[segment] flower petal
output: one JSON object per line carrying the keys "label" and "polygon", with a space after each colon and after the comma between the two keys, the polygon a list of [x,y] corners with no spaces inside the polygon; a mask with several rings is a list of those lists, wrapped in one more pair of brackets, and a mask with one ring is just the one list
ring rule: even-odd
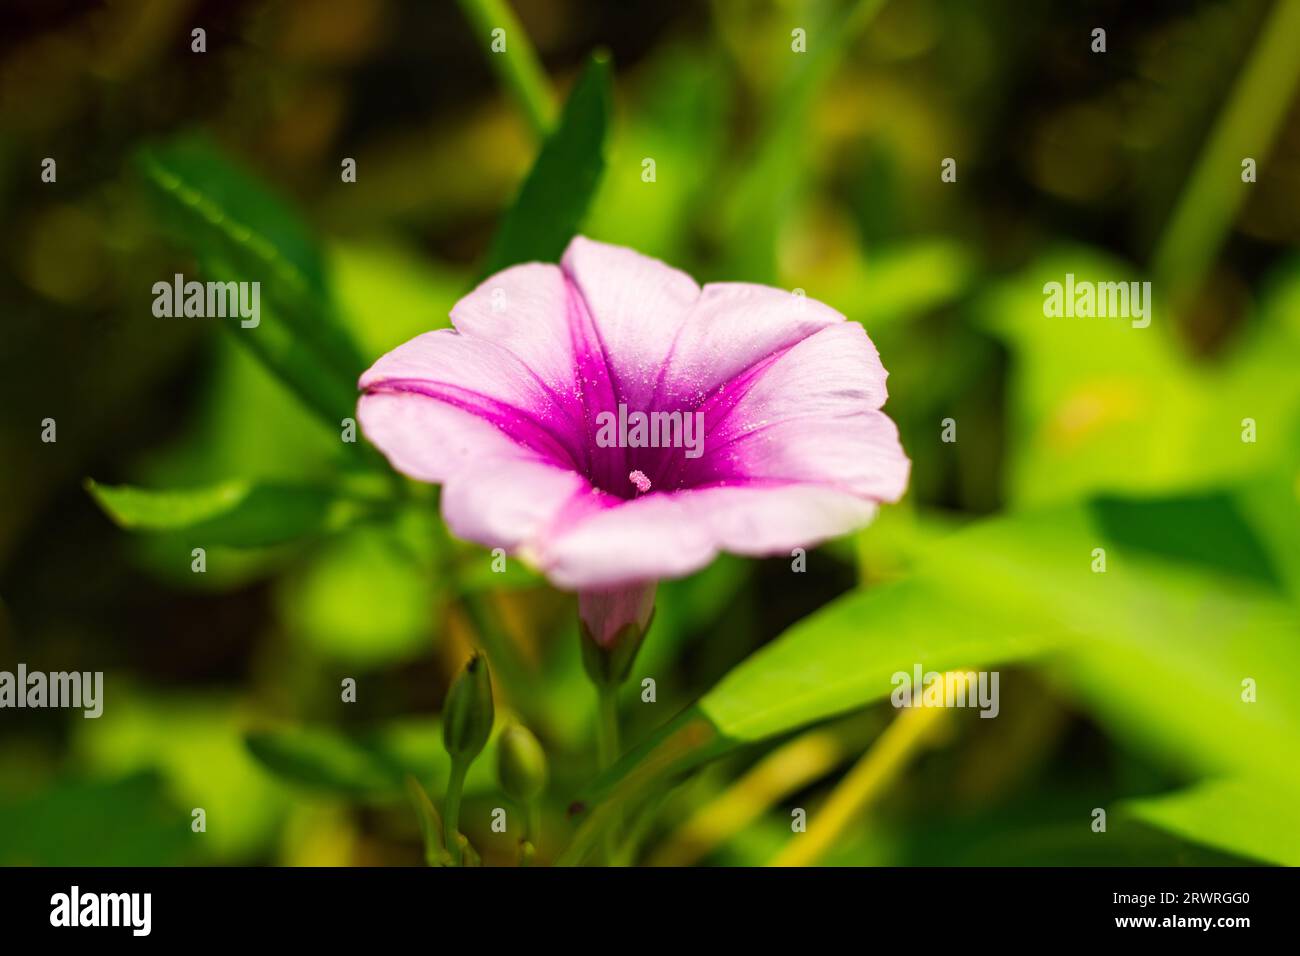
{"label": "flower petal", "polygon": [[707,526],[692,521],[679,495],[655,494],[587,513],[574,522],[555,524],[536,545],[534,558],[550,579],[561,587],[577,590],[610,587],[632,582],[682,576],[707,564],[718,551]]}
{"label": "flower petal", "polygon": [[469,412],[451,405],[410,394],[378,392],[361,396],[358,406],[358,420],[365,435],[386,457],[396,470],[417,480],[435,483],[444,482],[469,462],[518,450],[516,442],[493,424]]}
{"label": "flower petal", "polygon": [[875,349],[859,324],[846,322],[824,328],[732,382],[704,406],[706,434],[702,458],[681,461],[684,484],[691,487],[744,480],[819,483],[878,501],[896,501],[905,489],[911,464],[902,450],[895,425],[879,408],[885,397],[885,373]]}
{"label": "flower petal", "polygon": [[[452,329],[428,333],[383,356],[363,378],[358,417],[366,434],[399,470],[419,479],[444,483],[443,510],[449,528],[460,537],[519,552],[562,587],[588,591],[680,576],[706,565],[721,549],[750,555],[783,553],[856,528],[872,519],[877,503],[902,496],[910,468],[893,423],[883,412],[886,372],[863,329],[821,303],[776,289],[739,283],[709,285],[702,292],[687,275],[633,251],[575,237],[559,267],[534,263],[513,267],[488,279],[455,306]],[[687,458],[683,448],[659,456],[595,447],[595,416],[621,403],[633,411],[700,411],[705,421],[703,457]],[[628,501],[632,486],[645,493]]]}
{"label": "flower petal", "polygon": [[490,277],[455,304],[450,313],[453,325],[461,334],[500,345],[529,369],[555,394],[569,398],[574,396],[574,355],[570,329],[570,287],[561,269],[552,264],[531,263],[511,267]]}
{"label": "flower petal", "polygon": [[631,409],[647,410],[657,385],[661,368],[675,338],[701,291],[688,275],[632,250],[597,242],[578,236],[570,242],[560,265],[585,303],[585,315],[577,316],[582,326],[580,333],[592,350],[602,354],[617,395]]}
{"label": "flower petal", "polygon": [[448,527],[456,536],[492,548],[516,549],[541,533],[574,498],[590,493],[591,488],[581,475],[531,456],[526,452],[481,458],[446,482],[442,499],[442,512]]}
{"label": "flower petal", "polygon": [[[569,416],[567,407],[533,372],[508,350],[491,342],[444,329],[423,334],[383,356],[361,378],[360,385],[367,397],[383,394],[404,396],[407,401],[442,404],[471,414],[496,427],[515,442],[559,463],[578,468],[586,449],[586,432]],[[394,442],[366,427],[366,435],[385,452]],[[414,451],[427,465],[435,466],[438,447]]]}
{"label": "flower petal", "polygon": [[841,491],[810,484],[775,484],[766,486],[719,487],[648,496],[588,514],[565,530],[552,528],[538,555],[543,569],[558,586],[574,589],[608,588],[642,580],[680,577],[707,565],[721,550],[750,555],[785,554],[795,547],[810,546],[868,523],[875,513],[876,503]]}
{"label": "flower petal", "polygon": [[[673,410],[696,406],[718,388],[779,351],[785,350],[825,327],[846,322],[845,317],[821,302],[771,287],[745,283],[719,283],[706,285],[665,358],[657,407]],[[883,368],[880,380],[883,389]]]}

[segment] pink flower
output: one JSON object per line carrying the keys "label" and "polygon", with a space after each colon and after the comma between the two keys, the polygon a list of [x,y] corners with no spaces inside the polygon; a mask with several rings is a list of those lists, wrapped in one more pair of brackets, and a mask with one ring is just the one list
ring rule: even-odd
{"label": "pink flower", "polygon": [[[687,275],[631,250],[576,237],[558,265],[533,263],[511,267],[488,279],[452,308],[453,329],[425,333],[379,359],[362,377],[358,416],[365,433],[399,471],[419,480],[443,484],[443,515],[453,534],[519,554],[563,588],[587,592],[625,589],[642,592],[657,579],[689,574],[724,550],[747,555],[782,554],[864,525],[881,501],[896,501],[906,489],[909,467],[894,424],[883,412],[886,372],[862,327],[817,301],[752,283],[698,285]],[[624,428],[639,413],[652,422],[638,445],[635,427]],[[675,447],[646,447],[647,434]]]}

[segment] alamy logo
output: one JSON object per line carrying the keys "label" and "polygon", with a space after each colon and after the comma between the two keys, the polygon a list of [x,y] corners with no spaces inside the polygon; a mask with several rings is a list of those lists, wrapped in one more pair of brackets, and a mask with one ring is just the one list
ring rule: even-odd
{"label": "alamy logo", "polygon": [[1044,301],[1043,315],[1050,318],[1073,317],[1130,318],[1132,328],[1146,328],[1151,322],[1151,281],[1109,282],[1076,281],[1073,273],[1067,273],[1064,283],[1052,281],[1043,286]]}
{"label": "alamy logo", "polygon": [[185,281],[184,276],[177,272],[172,282],[162,281],[156,282],[151,289],[154,295],[153,314],[157,317],[203,317],[214,318],[239,317],[242,328],[256,328],[260,322],[260,282],[213,282]]}
{"label": "alamy logo", "polygon": [[56,927],[131,927],[134,936],[149,936],[151,929],[151,893],[81,893],[78,886],[73,885],[68,893],[56,893],[51,898],[50,925]]}
{"label": "alamy logo", "polygon": [[620,403],[616,412],[604,411],[598,413],[595,420],[597,427],[596,442],[599,447],[640,448],[686,448],[685,457],[693,459],[702,456],[704,435],[704,413],[700,411],[690,412],[656,412],[628,411],[626,404]]}
{"label": "alamy logo", "polygon": [[52,672],[28,671],[25,663],[18,663],[17,672],[0,671],[0,708],[82,708],[84,718],[99,718],[103,708],[102,688],[103,672]]}
{"label": "alamy logo", "polygon": [[948,707],[979,708],[981,718],[995,718],[1000,711],[999,692],[999,672],[950,671],[942,673],[933,671],[923,673],[922,665],[918,663],[911,674],[903,671],[895,672],[891,679],[894,689],[891,695],[891,702],[895,708],[929,707]]}

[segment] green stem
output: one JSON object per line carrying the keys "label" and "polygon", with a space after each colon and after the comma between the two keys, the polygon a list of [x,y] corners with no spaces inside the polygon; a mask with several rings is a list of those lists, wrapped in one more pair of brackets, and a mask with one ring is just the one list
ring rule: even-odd
{"label": "green stem", "polygon": [[463,786],[469,765],[468,761],[453,759],[444,804],[443,822],[444,830],[444,843],[451,857],[453,865],[458,866],[462,865],[462,851],[458,828],[459,815]]}
{"label": "green stem", "polygon": [[[460,0],[460,6],[478,38],[488,50],[488,61],[522,108],[534,133],[543,139],[550,130],[555,114],[555,106],[548,80],[522,26],[505,0]],[[504,42],[505,48],[501,53],[491,49],[494,42],[493,30],[502,29],[505,35],[498,42]]]}
{"label": "green stem", "polygon": [[617,690],[614,686],[597,686],[598,704],[597,743],[599,764],[602,771],[608,769],[618,759],[619,737],[617,710]]}
{"label": "green stem", "polygon": [[[619,734],[617,708],[617,687],[605,684],[597,684],[598,704],[597,743],[598,760],[601,771],[608,770],[617,760],[619,752]],[[604,851],[607,865],[616,865],[618,859],[619,835],[621,824],[621,818],[614,821],[604,834]]]}
{"label": "green stem", "polygon": [[531,801],[526,808],[526,839],[535,845],[539,842],[540,834],[540,807],[537,801]]}
{"label": "green stem", "polygon": [[1175,295],[1194,286],[1212,262],[1249,188],[1240,181],[1240,162],[1247,156],[1262,164],[1270,150],[1300,79],[1300,59],[1295,50],[1295,37],[1300,34],[1300,0],[1277,0],[1239,77],[1218,118],[1166,228],[1154,257],[1154,271],[1158,279],[1174,287]]}
{"label": "green stem", "polygon": [[530,866],[535,855],[540,829],[540,809],[537,801],[530,801],[524,806],[525,824],[524,837],[519,842],[517,853],[517,866],[522,867]]}

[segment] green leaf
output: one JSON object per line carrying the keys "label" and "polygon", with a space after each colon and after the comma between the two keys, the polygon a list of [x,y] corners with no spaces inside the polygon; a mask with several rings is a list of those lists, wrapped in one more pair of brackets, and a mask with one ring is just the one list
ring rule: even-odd
{"label": "green leaf", "polygon": [[[1300,768],[1293,757],[1300,743],[1300,618],[1287,598],[1252,583],[1166,561],[1144,558],[1138,551],[1109,549],[1106,585],[1095,607],[1073,607],[1071,612],[1090,618],[1089,640],[1071,646],[1059,661],[1059,674],[1103,728],[1155,761],[1185,776],[1247,776],[1300,790]],[[1245,690],[1254,686],[1254,700]]]}
{"label": "green leaf", "polygon": [[1128,801],[1123,808],[1138,818],[1186,839],[1211,847],[1268,862],[1289,866],[1300,866],[1300,793],[1282,790],[1266,781],[1235,778],[1207,781],[1173,794]]}
{"label": "green leaf", "polygon": [[[935,548],[930,565],[913,577],[869,591],[855,591],[798,623],[736,667],[698,701],[624,757],[591,788],[587,802],[599,804],[576,838],[566,860],[579,861],[618,804],[639,794],[663,778],[683,772],[733,750],[884,699],[893,691],[892,675],[920,664],[925,671],[975,667],[1039,655],[1076,635],[1070,623],[1053,616],[1051,599],[1027,585],[1055,552],[1058,565],[1070,566],[1072,536],[1061,531],[1085,520],[1078,512],[1036,518],[994,520],[960,533]],[[1078,567],[1087,580],[1087,549],[1079,549]]]}
{"label": "green leaf", "polygon": [[[1300,392],[1294,386],[1300,339],[1286,324],[1300,294],[1300,264],[1284,262],[1251,322],[1216,364],[1190,363],[1172,325],[1173,312],[1156,287],[1147,328],[1135,327],[1125,318],[1052,318],[1044,316],[1044,285],[1073,273],[1079,281],[1142,280],[1134,268],[1088,248],[1060,247],[983,297],[977,309],[984,325],[1012,349],[1009,497],[1019,506],[1040,506],[1101,493],[1160,495],[1233,485],[1295,465],[1300,436]],[[1258,441],[1242,441],[1243,421],[1249,418],[1259,426]]]}
{"label": "green leaf", "polygon": [[1283,472],[1252,483],[1238,491],[1235,504],[1256,533],[1268,556],[1269,565],[1276,568],[1292,598],[1300,603],[1300,485]]}
{"label": "green leaf", "polygon": [[577,231],[596,192],[605,164],[605,145],[609,124],[612,98],[610,61],[603,56],[593,56],[580,76],[564,108],[559,124],[546,140],[511,209],[507,212],[490,249],[485,274],[492,274],[511,265],[531,261],[555,262]]}
{"label": "green leaf", "polygon": [[16,795],[0,794],[0,866],[176,866],[204,862],[204,847],[191,835],[189,814],[169,795],[161,774],[146,770],[115,779],[63,779],[36,793]]}
{"label": "green leaf", "polygon": [[386,506],[380,501],[346,497],[330,489],[309,486],[265,484],[236,480],[196,489],[157,491],[125,486],[108,486],[87,479],[87,490],[110,518],[123,528],[132,531],[181,534],[198,544],[261,547],[287,542],[307,535],[331,533],[379,512]]}
{"label": "green leaf", "polygon": [[72,731],[73,750],[80,766],[89,767],[97,776],[110,777],[156,769],[184,811],[183,820],[188,824],[188,808],[203,807],[211,821],[222,821],[208,830],[203,845],[206,856],[223,863],[241,863],[255,860],[282,830],[289,804],[288,794],[249,757],[240,737],[246,718],[242,701],[231,695],[186,688],[185,693],[163,693],[133,684],[121,675],[112,680],[112,704],[99,719],[78,721]]}
{"label": "green leaf", "polygon": [[[405,792],[407,775],[430,784],[435,793],[446,785],[451,763],[442,745],[440,725],[433,720],[396,722],[356,736],[327,729],[282,730],[254,732],[245,735],[247,749],[269,770],[285,781],[307,789],[357,798],[394,798]],[[494,786],[495,737],[489,742],[485,755],[472,766],[466,782],[467,792]]]}
{"label": "green leaf", "polygon": [[405,775],[411,771],[382,749],[327,732],[300,731],[291,733],[264,732],[247,734],[245,741],[250,753],[280,778],[308,788],[358,795],[392,792],[400,786]]}
{"label": "green leaf", "polygon": [[408,774],[405,779],[407,791],[417,816],[425,849],[425,859],[428,866],[451,866],[452,858],[443,841],[443,826],[441,817],[424,788],[413,774]]}
{"label": "green leaf", "polygon": [[[1300,650],[1293,639],[1299,624],[1293,607],[1249,577],[1229,577],[1199,560],[1177,561],[1159,551],[1168,541],[1139,541],[1138,506],[1130,504],[1123,542],[1112,543],[1098,526],[1095,509],[1071,506],[982,522],[938,544],[916,574],[896,583],[843,597],[790,629],[735,668],[696,703],[626,756],[593,786],[588,799],[598,804],[577,838],[570,859],[579,859],[619,803],[634,798],[660,780],[735,749],[885,698],[898,671],[970,668],[1036,657],[1051,649],[1107,725],[1138,743],[1156,743],[1155,753],[1181,755],[1181,769],[1205,772],[1251,768],[1275,780],[1295,779],[1292,754],[1300,732]],[[1249,675],[1271,690],[1256,703],[1242,703],[1239,681]],[[1107,573],[1092,572],[1093,548],[1108,547]],[[1223,514],[1209,509],[1212,524]],[[1242,553],[1258,550],[1254,541]]]}
{"label": "green leaf", "polygon": [[[554,104],[547,78],[529,38],[506,0],[461,0],[460,6],[474,31],[479,45],[492,51],[486,58],[518,102],[534,131],[540,135],[549,128],[554,112]],[[503,34],[509,37],[509,44],[503,49],[496,49],[496,37]]]}
{"label": "green leaf", "polygon": [[308,788],[358,795],[390,792],[395,788],[405,774],[404,769],[382,753],[360,744],[329,733],[302,731],[293,733],[249,733],[245,739],[249,752],[267,768],[281,778]]}
{"label": "green leaf", "polygon": [[1150,501],[1103,496],[1093,503],[1092,509],[1100,530],[1113,542],[1136,548],[1146,553],[1195,564],[1280,588],[1282,579],[1265,547],[1242,517],[1232,497],[1225,492],[1208,492]]}
{"label": "green leaf", "polygon": [[[809,294],[833,305],[848,317],[861,323],[874,338],[887,326],[906,318],[925,314],[956,299],[970,286],[974,271],[972,257],[960,243],[938,238],[923,238],[914,241],[897,243],[867,254],[855,248],[848,250],[840,257],[829,257],[810,273],[806,281]],[[931,375],[941,371],[931,366],[928,370]]]}
{"label": "green leaf", "polygon": [[135,160],[168,228],[195,255],[206,280],[260,282],[261,318],[256,327],[241,328],[237,321],[214,319],[224,325],[333,427],[355,407],[355,382],[365,366],[360,353],[336,316],[320,253],[307,229],[290,207],[257,179],[228,160],[216,146],[200,136],[187,136],[142,148]]}

